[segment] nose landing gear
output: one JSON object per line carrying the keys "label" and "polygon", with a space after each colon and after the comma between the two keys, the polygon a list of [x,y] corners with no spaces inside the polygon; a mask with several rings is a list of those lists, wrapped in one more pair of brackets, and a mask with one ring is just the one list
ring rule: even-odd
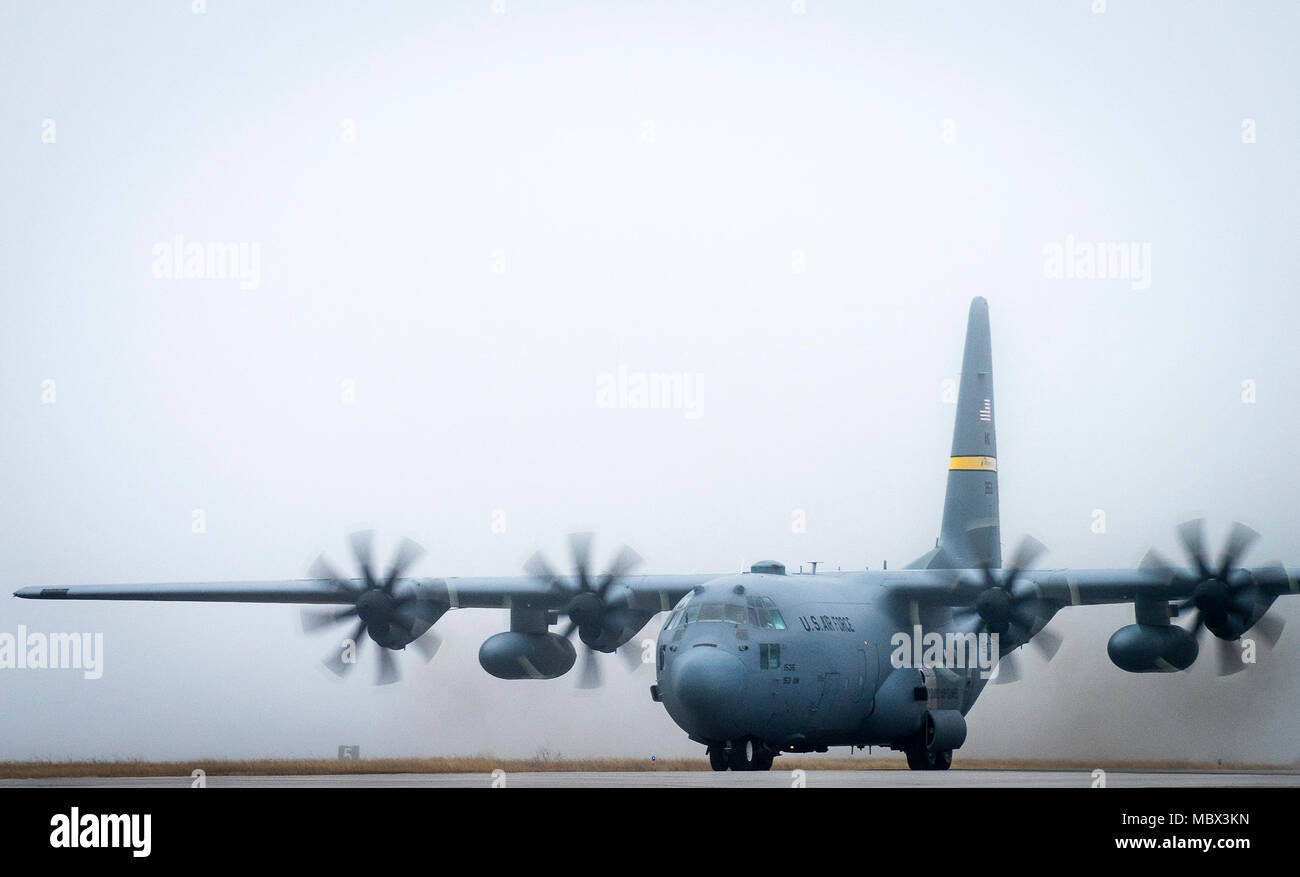
{"label": "nose landing gear", "polygon": [[762,742],[751,738],[735,741],[729,741],[723,744],[713,744],[707,747],[707,751],[711,766],[714,771],[724,771],[728,769],[735,771],[767,771],[771,769],[776,753]]}

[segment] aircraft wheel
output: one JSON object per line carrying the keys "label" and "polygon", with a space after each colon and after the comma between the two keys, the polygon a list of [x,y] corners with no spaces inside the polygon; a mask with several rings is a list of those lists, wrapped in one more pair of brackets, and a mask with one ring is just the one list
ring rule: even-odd
{"label": "aircraft wheel", "polygon": [[914,770],[925,770],[929,769],[928,754],[924,748],[916,745],[910,745],[905,749],[905,753],[909,769]]}
{"label": "aircraft wheel", "polygon": [[759,753],[759,745],[750,737],[749,739],[732,743],[730,755],[730,766],[733,771],[746,771],[755,769],[755,760]]}
{"label": "aircraft wheel", "polygon": [[905,750],[909,768],[913,770],[948,770],[952,760],[952,750],[936,752],[927,751],[919,741],[909,745]]}
{"label": "aircraft wheel", "polygon": [[751,769],[759,771],[770,771],[772,767],[776,753],[763,746],[761,749],[756,752]]}
{"label": "aircraft wheel", "polygon": [[728,761],[725,750],[720,746],[708,746],[707,753],[712,770],[717,771],[725,771],[728,767]]}

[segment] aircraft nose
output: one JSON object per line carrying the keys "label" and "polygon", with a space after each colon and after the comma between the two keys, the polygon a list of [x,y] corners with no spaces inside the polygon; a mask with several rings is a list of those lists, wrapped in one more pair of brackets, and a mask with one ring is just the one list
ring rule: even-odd
{"label": "aircraft nose", "polygon": [[683,725],[699,736],[720,740],[731,739],[739,735],[745,680],[744,666],[736,656],[715,647],[692,647],[674,659],[671,671],[671,691],[682,714]]}

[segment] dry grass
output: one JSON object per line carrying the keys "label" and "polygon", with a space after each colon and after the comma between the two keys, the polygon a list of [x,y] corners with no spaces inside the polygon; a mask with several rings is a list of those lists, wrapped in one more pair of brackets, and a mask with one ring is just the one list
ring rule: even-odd
{"label": "dry grass", "polygon": [[[0,779],[32,779],[66,777],[121,777],[190,776],[196,768],[211,776],[253,776],[430,773],[490,773],[497,768],[512,772],[555,772],[702,771],[710,769],[706,758],[644,760],[636,759],[501,759],[488,756],[471,757],[364,759],[352,761],[325,759],[202,760],[166,762],[130,761],[95,761],[61,762],[50,761],[0,762]],[[1177,761],[1160,762],[1042,761],[967,759],[954,758],[953,769],[982,770],[1050,770],[1089,771],[1099,768],[1111,771],[1181,771],[1300,770],[1297,765],[1223,764]],[[775,763],[780,770],[894,770],[907,769],[902,758],[782,756]]]}

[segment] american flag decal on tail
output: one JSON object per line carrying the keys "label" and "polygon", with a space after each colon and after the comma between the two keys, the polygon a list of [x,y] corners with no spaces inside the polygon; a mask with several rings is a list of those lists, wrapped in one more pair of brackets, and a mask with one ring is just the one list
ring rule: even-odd
{"label": "american flag decal on tail", "polygon": [[981,422],[990,423],[992,420],[991,399],[985,398],[979,413],[979,419]]}

